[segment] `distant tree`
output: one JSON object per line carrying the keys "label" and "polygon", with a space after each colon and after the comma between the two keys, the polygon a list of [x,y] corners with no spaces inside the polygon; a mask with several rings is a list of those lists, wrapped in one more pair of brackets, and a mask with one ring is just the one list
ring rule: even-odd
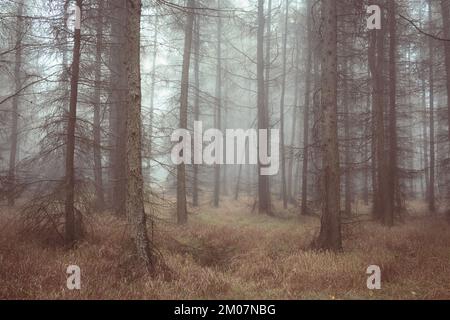
{"label": "distant tree", "polygon": [[[263,47],[264,41],[264,0],[258,0],[258,13],[257,46],[257,109],[258,115],[257,119],[258,129],[269,129],[269,115],[265,97],[264,66],[265,68]],[[259,160],[258,165],[258,192],[259,212],[271,215],[272,213],[269,176],[260,175],[260,168],[263,166]],[[260,141],[258,136],[258,149],[259,151],[261,141]]]}

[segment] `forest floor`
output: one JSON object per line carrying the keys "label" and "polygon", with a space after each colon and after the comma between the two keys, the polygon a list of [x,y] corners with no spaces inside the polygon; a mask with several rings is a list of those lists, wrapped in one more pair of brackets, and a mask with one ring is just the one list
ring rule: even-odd
{"label": "forest floor", "polygon": [[[338,254],[309,251],[309,245],[320,229],[317,217],[297,217],[294,208],[276,217],[263,216],[253,212],[251,202],[227,200],[219,210],[205,206],[191,211],[188,226],[178,227],[167,214],[157,217],[154,238],[168,270],[153,278],[135,271],[130,253],[131,244],[127,244],[125,222],[107,214],[97,215],[89,220],[89,235],[73,250],[68,250],[30,234],[20,233],[20,225],[11,213],[0,213],[0,299],[224,299],[450,299],[450,225],[442,218],[431,218],[415,213],[404,222],[388,229],[369,221],[343,224],[343,252]],[[81,269],[81,291],[69,291],[66,287],[67,265],[78,265]],[[381,266],[382,290],[368,290],[366,269],[370,265]],[[359,220],[369,218],[362,215]]]}

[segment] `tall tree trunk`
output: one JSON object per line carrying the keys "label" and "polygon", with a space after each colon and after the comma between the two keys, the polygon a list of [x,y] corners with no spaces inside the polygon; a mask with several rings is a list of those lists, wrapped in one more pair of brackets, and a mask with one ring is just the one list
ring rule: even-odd
{"label": "tall tree trunk", "polygon": [[322,181],[322,186],[323,192],[322,199],[322,212],[320,233],[316,241],[315,245],[317,249],[337,251],[342,249],[341,234],[340,211],[340,178],[337,121],[337,14],[337,2],[334,0],[322,0],[322,7],[323,48],[322,53],[322,71],[321,121],[320,128],[322,135],[322,139],[321,143],[323,160]]}
{"label": "tall tree trunk", "polygon": [[[435,144],[434,105],[434,41],[430,36],[429,38],[429,95],[430,137],[430,151],[429,188],[428,206],[429,210],[432,214],[435,212],[435,148]],[[432,14],[432,4],[431,0],[429,0],[428,16],[431,30],[432,31],[433,22],[432,21],[433,17]]]}
{"label": "tall tree trunk", "polygon": [[148,173],[151,180],[151,159],[153,151],[154,118],[155,106],[154,108],[155,98],[156,76],[156,61],[158,53],[158,24],[159,20],[158,15],[155,15],[153,41],[152,67],[151,80],[151,87],[150,92],[151,96],[150,105],[149,133],[149,155],[150,159],[148,162]]}
{"label": "tall tree trunk", "polygon": [[[200,59],[200,17],[198,14],[195,18],[195,29],[194,36],[195,34],[194,47],[194,84],[195,88],[194,107],[194,117],[195,121],[200,121]],[[199,205],[198,186],[199,182],[198,179],[199,165],[194,163],[193,168],[193,194],[192,192],[193,200],[193,206],[196,207]]]}
{"label": "tall tree trunk", "polygon": [[379,205],[378,178],[378,165],[377,161],[378,159],[377,146],[378,142],[377,135],[377,122],[378,106],[377,87],[378,83],[376,78],[377,76],[377,59],[376,55],[377,43],[377,31],[371,31],[369,34],[368,59],[369,81],[370,79],[371,91],[370,93],[371,97],[371,138],[371,160],[372,194],[372,215],[374,219],[379,220],[380,214],[378,206]]}
{"label": "tall tree trunk", "polygon": [[[425,182],[425,188],[424,197],[427,202],[429,201],[429,187],[430,183],[429,172],[429,156],[428,149],[429,151],[428,140],[429,142],[428,135],[428,125],[427,121],[428,117],[427,114],[426,89],[426,82],[425,78],[426,76],[424,70],[423,70],[421,78],[421,93],[422,99],[421,97],[422,111],[422,127],[423,147],[422,145],[423,153],[423,163]],[[421,67],[424,69],[425,66]]]}
{"label": "tall tree trunk", "polygon": [[[65,202],[65,239],[66,243],[69,247],[73,246],[77,236],[76,231],[77,229],[75,215],[75,169],[74,165],[75,155],[75,135],[77,111],[78,85],[79,79],[80,60],[81,50],[81,29],[75,29],[74,34],[74,39],[73,58],[71,70],[71,88],[67,130],[66,153],[65,180],[66,197]],[[77,0],[76,4],[80,10],[80,18],[81,20],[82,4],[82,0]]]}
{"label": "tall tree trunk", "polygon": [[309,149],[309,119],[310,107],[311,75],[312,53],[313,49],[312,34],[312,17],[311,19],[312,0],[307,0],[307,47],[307,55],[305,63],[305,89],[303,123],[303,156],[302,171],[301,210],[301,214],[305,215],[308,214],[307,198],[308,194],[307,190],[308,186],[308,171]]}
{"label": "tall tree trunk", "polygon": [[388,167],[389,171],[388,178],[388,201],[386,204],[386,208],[383,221],[385,225],[392,226],[394,222],[394,215],[396,199],[398,195],[397,168],[397,121],[396,106],[397,84],[397,70],[396,63],[397,57],[396,4],[394,1],[388,1],[388,13],[390,42],[389,49],[389,162]]}
{"label": "tall tree trunk", "polygon": [[128,103],[126,72],[125,67],[128,56],[126,49],[127,34],[122,22],[127,20],[125,4],[125,0],[112,0],[109,2],[111,13],[111,29],[112,39],[109,56],[109,68],[111,72],[109,93],[110,107],[109,122],[110,134],[110,166],[109,170],[110,190],[110,203],[116,215],[121,216],[125,216],[126,174],[126,130],[127,108],[125,107]]}
{"label": "tall tree trunk", "polygon": [[96,35],[96,46],[95,69],[95,82],[94,105],[94,121],[93,125],[94,137],[94,172],[96,196],[96,209],[101,211],[104,207],[104,197],[102,169],[101,144],[101,90],[101,71],[102,61],[103,39],[103,27],[104,1],[100,0],[98,2],[98,7]]}
{"label": "tall tree trunk", "polygon": [[[368,163],[370,157],[372,162],[373,162],[373,157],[370,156],[369,152],[369,146],[367,140],[364,144],[364,161],[368,162],[364,166],[364,170],[363,175],[364,175],[363,190],[363,199],[365,206],[369,205],[369,172],[371,165]],[[367,112],[371,112],[371,96],[370,91],[367,92],[366,101],[366,108]],[[367,82],[370,83],[370,70],[368,70]],[[373,176],[373,169],[372,171],[372,178]],[[373,143],[370,145],[373,146]],[[365,133],[367,129],[365,129]]]}
{"label": "tall tree trunk", "polygon": [[[295,60],[295,64],[294,66],[295,70],[294,93],[294,107],[292,116],[291,137],[289,153],[289,162],[288,167],[287,186],[287,190],[288,200],[295,203],[297,195],[295,185],[293,188],[293,179],[295,180],[294,184],[297,184],[299,177],[299,172],[296,168],[295,177],[293,172],[294,168],[294,163],[298,164],[295,158],[294,153],[296,139],[297,133],[298,110],[299,106],[298,105],[300,92],[299,88],[300,78],[300,73],[299,69],[300,65],[300,41],[299,36],[296,36]],[[297,28],[299,31],[300,27],[297,22]]]}
{"label": "tall tree trunk", "polygon": [[[387,174],[388,172],[385,154],[385,129],[384,118],[385,100],[384,96],[385,92],[383,77],[384,73],[384,41],[385,31],[383,29],[375,31],[375,36],[372,36],[372,57],[370,65],[373,79],[373,103],[374,127],[375,153],[376,175],[376,189],[375,189],[373,214],[375,219],[382,221],[385,214],[385,206],[387,202]],[[380,7],[384,7],[384,1],[378,0]],[[382,16],[382,24],[384,23],[383,14]]]}
{"label": "tall tree trunk", "polygon": [[[141,8],[141,0],[127,0],[126,4],[128,13],[127,26],[127,35],[128,33],[127,47],[129,55],[126,65],[128,88],[128,100],[126,126],[126,151],[127,156],[126,167],[126,172],[127,176],[126,183],[126,213],[132,228],[132,235],[136,248],[138,258],[148,271],[152,273],[154,270],[154,256],[152,252],[152,245],[148,237],[147,230],[147,218],[144,206],[144,188],[142,172],[142,154],[141,150],[142,146],[141,115],[141,85],[140,62],[140,30]],[[154,227],[150,221],[150,228]]]}
{"label": "tall tree trunk", "polygon": [[12,100],[12,108],[11,112],[12,120],[12,126],[10,136],[10,155],[9,160],[8,183],[9,190],[8,197],[8,205],[14,207],[16,195],[16,161],[18,149],[18,133],[19,111],[20,96],[19,92],[22,86],[22,79],[21,75],[22,69],[22,63],[23,45],[22,41],[23,33],[23,20],[24,4],[23,0],[18,1],[17,20],[16,19],[15,49],[14,75],[15,83],[15,93]]}
{"label": "tall tree trunk", "polygon": [[343,94],[344,116],[344,139],[345,143],[344,148],[344,156],[345,168],[344,177],[345,181],[344,186],[344,210],[346,215],[351,215],[352,211],[352,176],[351,178],[352,161],[350,143],[351,136],[350,132],[349,99],[349,87],[348,83],[349,73],[349,59],[346,54],[344,58],[345,60],[343,70]]}
{"label": "tall tree trunk", "polygon": [[282,80],[281,89],[280,112],[280,144],[281,166],[281,191],[283,202],[284,209],[287,209],[288,199],[287,195],[286,180],[286,168],[284,138],[284,113],[285,101],[287,61],[287,43],[289,11],[289,0],[286,0],[285,7],[285,17],[284,28],[283,41],[282,56],[283,60],[282,65]]}
{"label": "tall tree trunk", "polygon": [[[222,110],[222,58],[221,38],[222,28],[222,20],[219,13],[217,20],[217,48],[216,79],[215,98],[216,98],[215,121],[215,127],[221,131],[221,126],[222,118],[221,114]],[[221,174],[221,167],[219,163],[215,163],[214,168],[214,185],[213,202],[215,207],[219,207],[220,196]],[[218,11],[220,12],[220,0],[217,0]]]}
{"label": "tall tree trunk", "polygon": [[[272,9],[272,0],[268,0],[267,16],[266,25],[266,35],[265,58],[265,81],[264,85],[265,91],[265,104],[269,109],[270,87],[270,81],[271,59],[271,31]],[[264,11],[264,7],[262,10]]]}
{"label": "tall tree trunk", "polygon": [[[225,62],[223,76],[223,96],[221,108],[221,127],[224,133],[226,132],[228,117],[228,103],[229,85],[227,77],[227,63]],[[220,190],[223,196],[227,197],[228,195],[228,166],[223,164],[221,172],[222,176],[221,181],[222,185]],[[226,148],[224,148],[222,157],[226,160]],[[227,60],[227,53],[225,50],[225,61]]]}
{"label": "tall tree trunk", "polygon": [[[180,129],[187,129],[188,98],[189,84],[189,74],[191,55],[192,39],[194,19],[194,13],[192,9],[189,9],[186,22],[185,29],[184,51],[183,56],[182,76],[181,83],[180,108]],[[180,163],[177,168],[177,220],[178,224],[183,224],[187,223],[187,219],[186,186],[186,174],[185,163]],[[189,8],[194,8],[195,2],[194,0],[189,0],[187,4]]]}
{"label": "tall tree trunk", "polygon": [[[264,69],[265,65],[264,60],[263,43],[264,45],[264,0],[258,0],[258,19],[257,42],[257,96],[258,128],[260,130],[264,129],[269,130],[269,119],[268,106],[266,105],[265,92]],[[270,184],[268,176],[261,175],[262,162],[258,161],[258,194],[259,212],[271,215],[272,214],[271,205]],[[258,134],[258,155],[260,147],[261,142]]]}
{"label": "tall tree trunk", "polygon": [[[447,118],[448,122],[447,129],[449,147],[450,149],[450,42],[444,42],[445,49],[444,53],[445,57],[446,82],[447,104]],[[443,29],[443,34],[445,39],[450,39],[450,0],[441,0],[441,10]],[[450,199],[450,182],[447,180],[447,193]]]}
{"label": "tall tree trunk", "polygon": [[[444,42],[445,50],[445,58],[446,80],[447,103],[448,121],[448,139],[450,142],[450,42]],[[443,24],[443,34],[445,39],[450,39],[450,0],[441,0],[441,12]]]}

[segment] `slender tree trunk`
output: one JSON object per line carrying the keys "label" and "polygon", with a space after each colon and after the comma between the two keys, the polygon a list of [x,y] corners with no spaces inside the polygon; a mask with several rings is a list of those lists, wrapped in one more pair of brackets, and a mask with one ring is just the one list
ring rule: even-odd
{"label": "slender tree trunk", "polygon": [[[445,50],[445,58],[446,80],[447,101],[448,123],[448,139],[450,142],[450,42],[446,41],[448,42],[444,42]],[[450,39],[450,0],[441,0],[441,10],[443,25],[443,34],[445,39]]]}
{"label": "slender tree trunk", "polygon": [[287,44],[288,26],[289,4],[289,0],[286,0],[285,5],[285,18],[283,40],[282,57],[283,59],[281,92],[280,109],[280,145],[281,167],[281,191],[283,202],[284,209],[287,209],[288,201],[286,183],[286,168],[284,138],[284,113],[285,101],[287,61]]}
{"label": "slender tree trunk", "polygon": [[125,66],[129,56],[126,50],[127,35],[123,23],[127,18],[125,4],[125,0],[109,0],[111,15],[111,27],[112,41],[109,56],[109,68],[111,72],[109,97],[110,103],[109,125],[110,129],[110,166],[109,170],[110,190],[110,202],[115,214],[119,216],[125,216],[126,174],[126,126],[128,97],[127,92],[128,92]]}
{"label": "slender tree trunk", "polygon": [[[447,119],[448,123],[447,130],[449,147],[450,149],[450,42],[446,41],[444,44],[445,52],[444,50],[445,58],[446,81],[447,105]],[[443,24],[443,34],[445,39],[450,39],[450,0],[441,0],[441,12]],[[448,186],[447,189],[448,198],[450,198],[450,181],[446,181]]]}
{"label": "slender tree trunk", "polygon": [[[314,23],[312,27],[314,37],[311,43],[314,49],[312,52],[313,56],[313,73],[313,90],[311,91],[312,107],[309,111],[312,116],[313,124],[311,133],[311,142],[308,146],[308,172],[307,170],[308,179],[307,198],[311,194],[309,190],[313,191],[314,198],[310,200],[314,203],[320,204],[322,197],[321,175],[323,158],[322,156],[320,124],[321,114],[321,86],[321,59],[323,48],[323,42],[321,36],[321,23],[320,19],[315,20],[311,19]],[[321,2],[317,2],[315,6],[312,1],[311,5],[312,7],[310,11],[312,15],[320,13],[321,7]],[[309,170],[309,165],[310,161],[314,164]]]}
{"label": "slender tree trunk", "polygon": [[[370,64],[373,81],[373,102],[374,128],[375,152],[376,174],[376,186],[374,198],[374,218],[382,222],[385,214],[385,207],[388,200],[387,195],[388,190],[387,179],[388,170],[385,155],[385,129],[384,118],[385,100],[384,96],[385,92],[383,77],[384,71],[384,41],[385,31],[382,29],[376,31],[372,39],[372,60]],[[381,7],[384,7],[384,1],[381,0],[378,2]],[[382,23],[385,22],[382,15]]]}
{"label": "slender tree trunk", "polygon": [[[195,87],[194,108],[194,117],[195,121],[199,121],[200,119],[200,74],[199,76],[200,70],[200,16],[197,15],[195,18],[195,29],[194,36],[195,34],[194,49],[194,83]],[[199,205],[198,192],[198,186],[199,182],[198,179],[199,165],[194,163],[193,168],[193,206],[196,207]]]}
{"label": "slender tree trunk", "polygon": [[19,92],[22,86],[22,79],[21,75],[22,67],[22,61],[23,45],[22,41],[23,33],[23,20],[24,4],[23,0],[19,0],[18,5],[16,25],[15,44],[16,48],[15,53],[14,71],[15,87],[15,93],[12,100],[12,109],[11,113],[12,119],[12,127],[10,137],[10,145],[11,143],[9,160],[8,183],[9,190],[8,197],[8,205],[14,207],[16,195],[16,161],[18,150],[18,129],[20,96]]}
{"label": "slender tree trunk", "polygon": [[323,188],[322,203],[322,213],[320,233],[315,244],[316,248],[323,250],[328,250],[337,251],[342,249],[341,236],[340,209],[340,184],[339,161],[338,139],[337,122],[337,18],[337,2],[334,0],[322,0],[322,9],[323,46],[322,55],[322,85],[321,108],[321,123],[322,141],[321,141],[323,160],[322,183]]}
{"label": "slender tree trunk", "polygon": [[[223,79],[223,87],[224,85],[223,94],[223,99],[221,107],[222,111],[221,112],[221,127],[224,133],[226,132],[228,117],[228,94],[229,92],[227,76],[227,66],[226,62],[224,66]],[[221,172],[222,176],[221,181],[222,185],[220,190],[223,196],[228,197],[228,166],[223,164]],[[226,147],[223,150],[223,158],[226,159]],[[225,55],[225,61],[227,58]],[[226,51],[225,54],[226,56]]]}
{"label": "slender tree trunk", "polygon": [[303,158],[302,169],[301,214],[305,215],[308,214],[307,198],[308,194],[307,190],[308,186],[308,171],[309,149],[309,119],[310,107],[311,75],[312,53],[313,50],[312,45],[312,22],[311,16],[312,0],[307,0],[307,47],[307,55],[305,63],[305,89],[303,123]]}
{"label": "slender tree trunk", "polygon": [[[435,144],[434,105],[434,41],[430,36],[429,39],[429,96],[430,136],[430,166],[429,173],[430,177],[429,186],[429,191],[428,204],[429,210],[432,214],[436,211],[435,204]],[[432,11],[432,4],[431,0],[429,0],[428,16],[430,25],[430,29],[432,29],[433,20]]]}
{"label": "slender tree trunk", "polygon": [[[159,19],[157,14],[155,17],[154,25],[153,44],[152,66],[151,81],[151,87],[150,91],[151,97],[150,103],[149,136],[149,157],[151,159],[153,151],[153,143],[154,123],[154,119],[155,105],[154,107],[155,99],[156,75],[156,61],[158,53],[158,25]],[[151,160],[148,161],[148,173],[151,179]]]}
{"label": "slender tree trunk", "polygon": [[426,78],[425,72],[422,72],[421,80],[422,106],[423,109],[422,114],[422,120],[423,128],[422,126],[423,148],[423,164],[425,180],[425,188],[424,197],[427,202],[429,201],[429,187],[430,183],[429,172],[429,156],[428,149],[429,151],[428,140],[429,142],[428,135],[428,125],[427,121],[428,117],[427,115],[428,111],[427,112],[426,93],[426,85],[425,76]]}
{"label": "slender tree trunk", "polygon": [[265,59],[265,82],[264,86],[265,90],[265,106],[269,109],[270,87],[270,81],[271,59],[271,31],[272,9],[272,0],[268,0],[267,16],[266,25],[266,36]]}
{"label": "slender tree trunk", "polygon": [[343,95],[344,117],[344,154],[345,168],[344,177],[345,181],[344,186],[344,210],[346,215],[351,215],[352,211],[352,179],[351,175],[352,163],[350,143],[351,136],[350,131],[349,102],[349,87],[348,83],[349,71],[349,60],[348,56],[343,57],[345,60],[343,68]]}
{"label": "slender tree trunk", "polygon": [[[75,135],[77,111],[78,85],[80,64],[81,46],[81,29],[75,29],[74,38],[73,59],[71,71],[71,88],[69,109],[67,130],[66,153],[65,182],[66,193],[65,206],[65,239],[66,243],[69,247],[73,246],[77,236],[76,231],[77,229],[75,215],[75,168],[74,164],[75,156]],[[76,4],[80,10],[80,17],[82,10],[82,0],[77,0]]]}
{"label": "slender tree trunk", "polygon": [[[222,30],[222,23],[220,15],[217,19],[217,53],[216,76],[216,82],[215,95],[216,99],[215,120],[215,127],[221,131],[221,126],[222,118],[221,114],[222,110],[222,60],[221,36]],[[221,172],[221,167],[219,163],[214,164],[214,171],[215,173],[214,178],[214,197],[213,199],[214,207],[219,207],[220,198]],[[220,11],[220,1],[222,0],[217,0],[218,11]]]}
{"label": "slender tree trunk", "polygon": [[94,172],[96,196],[96,209],[101,211],[104,207],[104,194],[103,185],[101,147],[101,104],[101,71],[102,61],[103,39],[103,27],[104,1],[100,0],[98,2],[97,27],[96,34],[97,32],[96,45],[95,70],[95,82],[94,105],[94,122],[93,126],[94,136]]}
{"label": "slender tree trunk", "polygon": [[397,116],[396,111],[397,79],[397,70],[396,63],[397,57],[396,4],[394,1],[388,1],[389,27],[390,40],[389,51],[389,150],[389,158],[388,191],[388,201],[386,204],[386,208],[383,223],[388,226],[392,226],[394,223],[394,216],[396,197],[398,192],[397,173]]}
{"label": "slender tree trunk", "polygon": [[[152,251],[152,245],[148,237],[147,230],[147,218],[144,206],[144,188],[142,172],[142,155],[141,150],[142,146],[141,121],[141,85],[140,62],[140,30],[141,8],[141,0],[127,0],[127,10],[128,14],[127,29],[128,38],[127,45],[129,56],[126,65],[128,85],[128,108],[126,123],[126,151],[127,156],[126,167],[127,180],[126,187],[126,213],[132,228],[132,235],[136,248],[138,258],[145,267],[150,273],[154,273],[154,257]],[[152,221],[149,228],[153,227]]]}
{"label": "slender tree trunk", "polygon": [[[297,134],[298,108],[299,108],[298,104],[300,92],[299,93],[300,74],[299,70],[300,62],[300,41],[299,36],[296,36],[295,63],[295,67],[294,96],[294,107],[292,117],[291,135],[291,139],[289,153],[288,175],[287,178],[287,193],[289,201],[295,203],[297,195],[296,191],[296,187],[293,187],[294,169],[294,163],[296,163],[294,154],[295,144]],[[300,171],[296,170],[294,182],[296,184],[299,177],[299,172]],[[298,25],[297,27],[299,30],[300,28]]]}
{"label": "slender tree trunk", "polygon": [[[194,10],[189,9],[187,16],[185,28],[185,37],[183,59],[180,102],[180,129],[187,129],[188,98],[189,82],[189,74],[191,55],[192,39],[194,19]],[[185,164],[183,163],[177,166],[177,220],[178,224],[183,224],[187,223],[188,216],[187,215],[186,190],[186,173]],[[195,0],[188,0],[188,8],[194,8],[195,4]]]}
{"label": "slender tree trunk", "polygon": [[[369,205],[369,171],[370,169],[368,161],[369,157],[369,146],[367,140],[364,144],[364,160],[368,162],[364,165],[364,170],[363,174],[364,176],[363,193],[363,200],[365,205]],[[370,92],[367,93],[366,102],[366,108],[367,112],[371,112],[371,97]],[[369,84],[370,82],[370,70],[368,70],[368,75],[367,80]],[[373,157],[370,157],[372,160],[373,162]],[[373,179],[373,175],[372,173],[372,177]],[[371,147],[373,144],[372,142]]]}
{"label": "slender tree trunk", "polygon": [[377,87],[378,83],[376,78],[377,66],[376,52],[377,42],[377,31],[371,31],[369,34],[368,59],[369,78],[371,83],[371,138],[371,165],[372,187],[372,214],[374,219],[378,220],[380,216],[380,208],[378,208],[379,203],[378,178],[377,172],[378,167],[377,158],[377,146],[378,142],[377,135],[377,122],[378,106]]}
{"label": "slender tree trunk", "polygon": [[[269,130],[269,121],[268,106],[266,105],[265,92],[264,69],[264,54],[263,50],[264,36],[264,0],[258,0],[258,19],[257,42],[257,100],[258,122],[258,129],[260,130],[264,129]],[[258,192],[259,212],[272,215],[271,204],[270,185],[268,176],[264,176],[260,174],[262,165],[260,161],[258,161]],[[258,134],[258,155],[261,142]]]}

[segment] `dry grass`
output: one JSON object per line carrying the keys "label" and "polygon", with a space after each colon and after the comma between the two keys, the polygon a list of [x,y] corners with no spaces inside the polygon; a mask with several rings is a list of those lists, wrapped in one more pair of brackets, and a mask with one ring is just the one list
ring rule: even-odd
{"label": "dry grass", "polygon": [[[124,235],[124,222],[106,215],[96,217],[89,237],[75,250],[67,251],[57,246],[51,246],[32,235],[20,235],[18,224],[11,220],[11,214],[3,213],[0,218],[0,298],[45,299],[267,299],[450,299],[450,226],[443,220],[432,220],[422,217],[412,218],[405,223],[388,230],[371,222],[343,225],[345,253],[337,254],[310,252],[308,246],[318,230],[317,218],[298,218],[287,212],[280,218],[271,218],[251,213],[251,203],[229,201],[222,209],[201,208],[191,213],[189,226],[179,227],[169,222],[160,222],[155,235],[166,264],[172,271],[170,277],[151,278],[135,272]],[[82,272],[82,290],[76,292],[66,289],[66,267],[71,264],[80,265]],[[373,263],[382,268],[382,290],[371,291],[366,288],[366,268]]]}

